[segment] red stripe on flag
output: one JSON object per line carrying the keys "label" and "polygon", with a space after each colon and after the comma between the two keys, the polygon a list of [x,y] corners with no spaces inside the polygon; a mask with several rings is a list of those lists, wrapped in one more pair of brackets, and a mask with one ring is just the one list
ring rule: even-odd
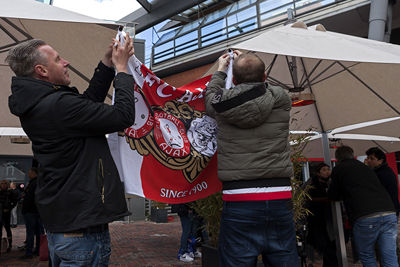
{"label": "red stripe on flag", "polygon": [[261,193],[256,193],[236,194],[223,194],[223,200],[226,201],[249,201],[268,200],[283,199],[287,199],[291,198],[291,191],[283,191],[279,192],[275,192]]}

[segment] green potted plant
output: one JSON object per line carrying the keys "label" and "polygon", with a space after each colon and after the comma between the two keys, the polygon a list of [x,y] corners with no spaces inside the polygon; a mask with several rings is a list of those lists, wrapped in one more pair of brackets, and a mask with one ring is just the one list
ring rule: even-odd
{"label": "green potted plant", "polygon": [[151,209],[150,220],[157,223],[167,223],[168,221],[168,212],[166,208],[167,204],[165,203],[160,202],[156,201],[152,201],[151,204]]}
{"label": "green potted plant", "polygon": [[218,192],[203,199],[198,200],[193,203],[192,206],[196,213],[200,215],[205,221],[205,226],[209,236],[209,240],[208,244],[202,244],[202,266],[213,267],[218,265],[218,254],[217,249],[218,243],[218,239],[220,227],[220,221],[222,210],[223,203],[222,198],[222,193]]}

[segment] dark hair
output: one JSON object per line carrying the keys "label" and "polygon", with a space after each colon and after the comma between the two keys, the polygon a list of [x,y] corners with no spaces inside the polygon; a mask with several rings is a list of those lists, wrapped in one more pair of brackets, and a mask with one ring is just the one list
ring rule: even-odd
{"label": "dark hair", "polygon": [[372,155],[374,156],[379,160],[383,159],[383,162],[386,162],[386,156],[384,152],[380,149],[377,147],[373,147],[369,148],[366,152],[366,154],[367,156]]}
{"label": "dark hair", "polygon": [[354,157],[354,152],[352,148],[348,146],[343,145],[336,149],[335,156],[336,158],[339,162],[344,160],[347,159],[353,159]]}
{"label": "dark hair", "polygon": [[233,66],[233,76],[238,84],[242,83],[251,82],[264,82],[265,65],[263,61],[255,54],[250,53],[248,54],[242,54],[237,57],[234,61]]}
{"label": "dark hair", "polygon": [[38,175],[38,168],[36,167],[32,167],[29,169],[33,172],[37,175]]}
{"label": "dark hair", "polygon": [[12,70],[17,76],[22,77],[32,77],[34,73],[34,67],[38,64],[44,63],[46,60],[43,56],[38,49],[41,45],[42,46],[47,44],[43,41],[38,39],[33,39],[22,43],[16,46],[10,50],[5,60],[9,65]]}
{"label": "dark hair", "polygon": [[315,168],[315,172],[318,173],[319,173],[322,168],[325,167],[329,167],[329,168],[331,167],[327,164],[323,162],[321,163],[319,163]]}

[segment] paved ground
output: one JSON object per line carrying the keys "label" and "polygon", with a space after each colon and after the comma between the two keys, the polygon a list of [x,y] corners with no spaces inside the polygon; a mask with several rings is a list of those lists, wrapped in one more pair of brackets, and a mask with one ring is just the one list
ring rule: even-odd
{"label": "paved ground", "polygon": [[[174,221],[160,224],[145,221],[129,223],[115,222],[110,225],[110,229],[112,242],[112,255],[110,261],[110,266],[143,267],[160,267],[201,266],[201,260],[197,259],[192,263],[184,263],[177,260],[176,256],[179,245],[179,241],[181,230],[179,219],[175,217]],[[25,238],[25,226],[19,226],[13,229],[14,246],[11,252],[6,254],[0,255],[0,266],[5,267],[47,266],[48,262],[40,262],[38,257],[28,260],[20,260],[19,258],[25,252],[17,250],[17,246],[22,245]],[[312,266],[316,267],[322,267],[321,259],[317,259]],[[361,266],[360,264],[354,265],[349,258],[349,267]]]}
{"label": "paved ground", "polygon": [[[179,243],[181,228],[179,218],[175,218],[174,221],[162,224],[150,222],[137,222],[131,223],[115,222],[110,225],[110,229],[112,244],[112,255],[110,261],[110,266],[143,267],[154,267],[201,266],[201,259],[197,259],[192,263],[184,263],[177,260],[176,255],[179,248]],[[21,260],[18,258],[25,253],[16,247],[22,245],[25,238],[25,226],[19,226],[16,228],[12,229],[14,242],[12,252],[0,255],[0,266],[7,267],[48,266],[48,262],[40,262],[38,257],[28,260]]]}

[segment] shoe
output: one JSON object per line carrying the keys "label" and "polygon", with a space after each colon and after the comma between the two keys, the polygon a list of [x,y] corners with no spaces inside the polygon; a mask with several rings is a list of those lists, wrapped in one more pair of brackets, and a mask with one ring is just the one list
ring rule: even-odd
{"label": "shoe", "polygon": [[8,247],[6,251],[7,253],[11,252],[11,247]]}
{"label": "shoe", "polygon": [[197,258],[201,258],[202,257],[202,253],[201,252],[197,250],[197,251],[194,252],[194,257]]}
{"label": "shoe", "polygon": [[189,253],[185,253],[182,255],[180,255],[179,260],[183,262],[190,262],[194,261],[194,258],[190,257]]}
{"label": "shoe", "polygon": [[32,259],[33,257],[33,255],[28,255],[26,254],[22,256],[19,258],[23,260],[26,259]]}

